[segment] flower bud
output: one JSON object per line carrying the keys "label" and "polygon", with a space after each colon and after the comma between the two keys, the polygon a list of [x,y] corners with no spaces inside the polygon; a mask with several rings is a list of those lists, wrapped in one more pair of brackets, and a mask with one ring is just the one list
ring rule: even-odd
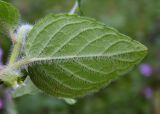
{"label": "flower bud", "polygon": [[147,77],[151,76],[153,71],[152,72],[152,67],[148,64],[144,64],[140,65],[140,70],[141,74],[142,74],[146,77]]}
{"label": "flower bud", "polygon": [[0,47],[0,66],[3,64],[2,59],[3,55],[3,51]]}

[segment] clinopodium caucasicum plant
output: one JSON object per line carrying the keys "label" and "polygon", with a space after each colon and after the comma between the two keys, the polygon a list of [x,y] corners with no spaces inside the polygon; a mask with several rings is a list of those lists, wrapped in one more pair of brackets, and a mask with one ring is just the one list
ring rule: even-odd
{"label": "clinopodium caucasicum plant", "polygon": [[81,16],[74,14],[77,8],[77,2],[71,11],[67,14],[50,14],[43,18],[38,22],[34,25],[24,24],[24,25],[19,22],[20,15],[18,10],[10,4],[2,1],[0,1],[0,32],[6,32],[12,41],[13,43],[13,48],[7,63],[0,68],[0,76],[1,84],[5,85],[6,87],[13,88],[12,96],[17,97],[22,95],[27,94],[38,92],[44,92],[50,95],[55,96],[58,98],[70,99],[84,96],[91,93],[95,92],[106,86],[111,82],[116,79],[128,72],[136,65],[146,56],[147,52],[147,48],[142,44],[134,40],[127,36],[122,34],[118,31],[102,23],[90,18]]}

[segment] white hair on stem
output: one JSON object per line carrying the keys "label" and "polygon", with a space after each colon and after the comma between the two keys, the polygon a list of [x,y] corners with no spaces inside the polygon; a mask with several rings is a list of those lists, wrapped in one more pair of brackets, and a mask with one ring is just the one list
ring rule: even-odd
{"label": "white hair on stem", "polygon": [[10,61],[9,59],[9,64],[13,64],[17,59],[19,56],[20,52],[23,52],[23,50],[25,46],[26,39],[28,34],[33,27],[33,26],[29,24],[25,24],[20,26],[19,26],[16,33],[14,33],[14,37],[17,38],[14,40],[16,40],[15,44],[13,48],[13,50],[11,54]]}
{"label": "white hair on stem", "polygon": [[71,14],[71,15],[75,13],[75,12],[78,7],[78,1],[76,0],[76,1],[73,7],[70,11],[69,14]]}

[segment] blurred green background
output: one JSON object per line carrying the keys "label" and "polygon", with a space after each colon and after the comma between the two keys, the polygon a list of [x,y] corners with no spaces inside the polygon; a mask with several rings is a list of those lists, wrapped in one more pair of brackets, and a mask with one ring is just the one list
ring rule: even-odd
{"label": "blurred green background", "polygon": [[[80,9],[82,10],[77,14],[84,16],[90,17],[102,22],[106,23],[106,25],[111,26],[117,29],[121,32],[139,41],[147,46],[149,50],[148,55],[140,65],[135,67],[135,69],[121,78],[113,82],[107,87],[94,94],[89,95],[85,97],[77,99],[77,103],[73,105],[69,105],[62,100],[43,94],[34,95],[32,96],[28,95],[24,96],[14,99],[15,103],[15,107],[19,114],[160,114],[160,0],[81,0]],[[21,19],[20,24],[26,24],[24,23],[34,24],[46,15],[50,13],[68,13],[74,4],[74,0],[3,0],[14,4],[20,11],[21,15]],[[0,47],[4,50],[3,60],[5,65],[9,55],[9,53],[11,50],[11,41],[7,38],[2,38],[6,36],[5,34],[0,34]]]}

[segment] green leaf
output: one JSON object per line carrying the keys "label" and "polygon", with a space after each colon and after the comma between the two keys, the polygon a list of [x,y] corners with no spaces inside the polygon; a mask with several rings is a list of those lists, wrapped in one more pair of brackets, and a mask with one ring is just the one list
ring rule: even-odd
{"label": "green leaf", "polygon": [[1,25],[0,29],[1,31],[3,30],[12,31],[17,27],[19,20],[19,16],[20,16],[19,12],[14,6],[10,4],[0,0],[0,25]]}
{"label": "green leaf", "polygon": [[80,17],[76,15],[71,15],[63,14],[61,15],[50,15],[46,17],[36,24],[33,28],[29,34],[25,49],[26,59],[30,60],[30,64],[28,67],[28,73],[31,79],[36,86],[47,93],[54,96],[69,98],[72,98],[86,95],[88,93],[94,92],[107,85],[112,81],[116,79],[121,75],[128,72],[131,68],[140,62],[145,56],[147,52],[147,48],[140,43],[128,37],[109,27],[92,19],[84,17]]}
{"label": "green leaf", "polygon": [[18,85],[20,86],[16,88],[12,94],[13,97],[16,98],[24,95],[35,94],[42,92],[36,87],[35,86],[32,82],[28,76],[23,83],[24,84]]}
{"label": "green leaf", "polygon": [[71,105],[75,104],[77,101],[75,99],[63,98],[65,102]]}

